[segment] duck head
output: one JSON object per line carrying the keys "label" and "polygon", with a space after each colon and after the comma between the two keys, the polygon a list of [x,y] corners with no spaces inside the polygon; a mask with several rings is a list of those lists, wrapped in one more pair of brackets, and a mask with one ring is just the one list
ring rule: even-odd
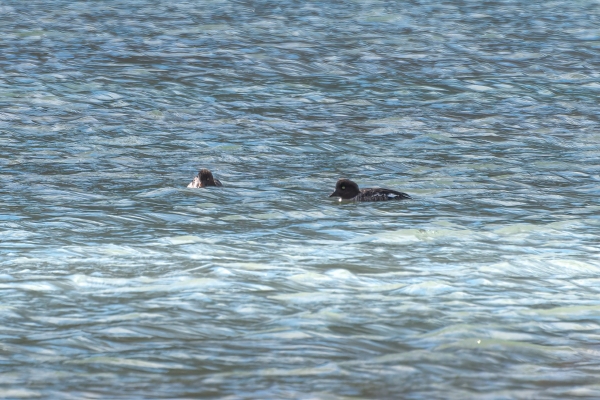
{"label": "duck head", "polygon": [[336,184],[335,191],[328,197],[339,197],[343,200],[347,200],[351,199],[360,194],[359,186],[354,182],[348,179],[339,179]]}
{"label": "duck head", "polygon": [[215,182],[212,174],[210,170],[206,169],[201,169],[198,175],[200,179],[200,187],[215,186],[217,186]]}

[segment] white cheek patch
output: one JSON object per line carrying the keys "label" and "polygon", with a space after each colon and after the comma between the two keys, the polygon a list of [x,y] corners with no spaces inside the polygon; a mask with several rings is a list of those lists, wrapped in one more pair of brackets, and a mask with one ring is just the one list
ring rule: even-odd
{"label": "white cheek patch", "polygon": [[193,181],[186,187],[189,188],[199,188],[200,186],[200,181],[198,177],[195,177]]}
{"label": "white cheek patch", "polygon": [[394,198],[398,197],[398,195],[390,193],[387,194],[388,198]]}

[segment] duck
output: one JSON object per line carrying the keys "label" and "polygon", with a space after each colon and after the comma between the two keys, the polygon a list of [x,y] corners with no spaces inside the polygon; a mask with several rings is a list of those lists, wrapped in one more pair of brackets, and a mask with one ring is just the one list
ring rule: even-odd
{"label": "duck", "polygon": [[201,169],[198,174],[198,175],[194,177],[193,181],[186,188],[199,188],[211,186],[223,186],[219,180],[214,178],[210,170],[206,169]]}
{"label": "duck", "polygon": [[356,183],[349,179],[342,178],[337,181],[335,191],[328,197],[339,197],[339,201],[371,202],[382,201],[395,200],[412,199],[408,194],[389,189],[381,188],[372,188],[360,189]]}

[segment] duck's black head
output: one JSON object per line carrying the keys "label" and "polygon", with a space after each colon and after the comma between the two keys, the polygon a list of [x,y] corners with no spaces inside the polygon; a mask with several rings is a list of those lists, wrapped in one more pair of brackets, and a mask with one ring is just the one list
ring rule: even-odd
{"label": "duck's black head", "polygon": [[200,187],[215,186],[217,186],[215,182],[212,174],[210,170],[206,169],[201,169],[198,174],[200,178]]}
{"label": "duck's black head", "polygon": [[344,200],[348,200],[353,198],[359,194],[360,192],[358,185],[354,182],[348,179],[339,179],[336,185],[336,190],[328,197],[339,197]]}

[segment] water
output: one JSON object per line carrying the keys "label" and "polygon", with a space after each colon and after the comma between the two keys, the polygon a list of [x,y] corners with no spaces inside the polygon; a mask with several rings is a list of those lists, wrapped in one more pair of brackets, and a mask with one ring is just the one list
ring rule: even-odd
{"label": "water", "polygon": [[[0,390],[2,398],[417,398],[553,398],[600,397],[600,275],[600,148],[599,117],[600,13],[598,1],[389,1],[257,2],[115,0],[110,2],[0,1]],[[406,191],[414,200],[400,203],[342,204],[327,197],[339,177],[353,178],[361,187],[378,186]],[[199,168],[210,168],[225,187],[193,190],[185,188]]]}

